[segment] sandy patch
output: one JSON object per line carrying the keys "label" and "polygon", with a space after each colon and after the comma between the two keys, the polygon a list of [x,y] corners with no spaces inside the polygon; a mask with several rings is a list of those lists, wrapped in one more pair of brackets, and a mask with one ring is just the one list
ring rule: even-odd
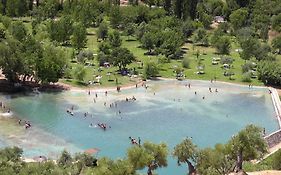
{"label": "sandy patch", "polygon": [[246,174],[250,175],[281,175],[281,171],[267,170],[266,171],[254,172],[250,172]]}

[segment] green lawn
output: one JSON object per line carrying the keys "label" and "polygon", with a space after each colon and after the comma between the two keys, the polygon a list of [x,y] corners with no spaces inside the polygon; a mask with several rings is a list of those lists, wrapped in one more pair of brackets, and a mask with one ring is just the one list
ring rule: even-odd
{"label": "green lawn", "polygon": [[[235,49],[239,48],[237,43],[233,42],[231,52],[229,56],[235,60],[231,69],[231,71],[235,74],[231,79],[223,75],[224,71],[221,64],[217,65],[212,65],[212,57],[222,57],[215,54],[215,49],[211,47],[194,46],[188,43],[183,46],[184,51],[187,52],[182,56],[187,57],[191,60],[190,69],[183,68],[185,75],[187,79],[193,79],[210,80],[216,78],[220,81],[224,81],[245,84],[250,84],[248,83],[242,83],[242,65],[244,64],[244,60],[241,59]],[[95,58],[93,62],[94,66],[86,67],[87,71],[87,74],[85,78],[85,82],[97,80],[94,78],[98,75],[102,76],[101,80],[101,86],[116,86],[116,79],[118,79],[118,85],[133,84],[141,79],[141,74],[138,79],[131,79],[130,77],[118,75],[117,68],[112,67],[107,69],[108,68],[104,68],[98,73],[98,63]],[[137,61],[129,65],[128,68],[134,68],[139,72],[137,73],[142,73],[141,62],[145,64],[148,61],[153,61],[158,62],[158,56],[149,56],[144,54],[147,50],[142,49],[139,42],[134,37],[130,37],[129,42],[127,36],[122,36],[123,44],[122,42],[122,47],[128,48],[135,56]],[[160,71],[159,76],[166,78],[175,78],[175,74],[174,72],[176,67],[182,68],[182,60],[171,60],[170,63],[159,64]],[[88,38],[86,49],[91,51],[96,55],[98,51],[98,42],[96,34],[96,28],[88,28],[87,32],[88,32],[87,38]],[[197,50],[199,50],[200,54],[199,58],[202,60],[201,63],[206,66],[204,70],[205,74],[197,75],[197,69],[198,61],[196,57]],[[59,81],[75,86],[81,87],[85,87],[85,84],[78,82],[74,80],[64,80]],[[31,18],[27,18],[22,20],[24,20],[29,32],[31,32]],[[252,79],[251,84],[256,85],[262,85],[264,84],[256,79]],[[73,49],[68,47],[63,47],[69,55],[73,54]],[[281,62],[281,56],[278,55],[277,59]],[[71,64],[74,70],[77,64]],[[109,73],[110,71],[110,77],[108,73]]]}
{"label": "green lawn", "polygon": [[[231,52],[229,56],[235,60],[231,69],[231,71],[235,74],[231,79],[223,75],[224,71],[221,64],[217,65],[212,65],[212,57],[221,57],[215,54],[215,49],[210,47],[193,46],[192,44],[185,44],[183,47],[185,51],[184,57],[188,57],[191,61],[190,69],[183,69],[187,79],[195,79],[210,80],[215,78],[216,76],[217,80],[237,83],[248,84],[242,82],[242,66],[245,61],[241,59],[235,49],[239,48],[236,43],[233,43]],[[139,79],[131,79],[126,76],[122,76],[117,73],[117,68],[112,67],[107,69],[103,68],[101,72],[98,72],[98,64],[96,59],[93,61],[94,65],[93,67],[87,67],[87,75],[85,79],[85,82],[91,81],[95,80],[95,76],[99,75],[102,76],[101,82],[101,86],[116,86],[116,77],[118,80],[119,85],[134,83]],[[122,36],[123,41],[122,46],[128,48],[135,56],[137,61],[129,65],[128,68],[134,68],[140,73],[142,73],[141,62],[145,63],[148,61],[153,61],[158,62],[158,56],[150,56],[143,54],[148,51],[141,48],[139,42],[134,37],[130,37],[129,41],[127,36]],[[166,78],[175,78],[175,74],[174,72],[176,67],[182,68],[182,60],[171,60],[170,63],[164,63],[159,66],[160,70],[159,76]],[[88,28],[88,36],[87,49],[91,50],[96,54],[98,51],[98,46],[99,42],[97,41],[96,32],[96,28]],[[205,66],[205,74],[201,75],[196,74],[198,62],[196,56],[197,50],[201,51],[199,57]],[[76,81],[71,81],[61,80],[65,83],[68,83],[75,86],[82,86],[84,85]],[[256,85],[262,85],[264,84],[256,79],[252,79],[251,84]],[[76,64],[72,64],[75,70]],[[108,76],[108,72],[111,72],[111,76]]]}

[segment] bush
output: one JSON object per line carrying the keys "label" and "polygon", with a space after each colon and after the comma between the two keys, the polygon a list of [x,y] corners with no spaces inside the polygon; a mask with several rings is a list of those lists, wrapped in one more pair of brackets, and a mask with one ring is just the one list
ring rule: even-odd
{"label": "bush", "polygon": [[273,169],[277,170],[281,170],[281,150],[279,150],[274,154],[272,163]]}
{"label": "bush", "polygon": [[215,48],[216,46],[217,51],[219,54],[223,54],[228,55],[230,52],[231,47],[231,43],[230,38],[226,36],[222,36],[222,38],[221,36],[215,44]]}
{"label": "bush", "polygon": [[251,72],[247,72],[243,74],[242,77],[242,82],[251,82],[252,81],[251,78],[251,74],[252,76]]}
{"label": "bush", "polygon": [[157,64],[154,62],[149,62],[145,65],[144,70],[144,79],[155,77],[158,75],[159,71]]}
{"label": "bush", "polygon": [[242,65],[242,72],[244,73],[248,72],[253,69],[256,65],[252,62],[247,62],[249,63],[244,63],[246,64]]}
{"label": "bush", "polygon": [[234,60],[232,58],[228,57],[225,57],[221,58],[221,62],[220,60],[221,64],[229,64],[229,65],[233,63]]}
{"label": "bush", "polygon": [[183,67],[186,68],[190,68],[191,60],[189,58],[185,57],[182,62]]}

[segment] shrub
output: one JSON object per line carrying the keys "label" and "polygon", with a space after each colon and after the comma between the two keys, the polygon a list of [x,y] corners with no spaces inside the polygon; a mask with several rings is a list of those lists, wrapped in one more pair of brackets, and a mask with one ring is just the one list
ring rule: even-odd
{"label": "shrub", "polygon": [[242,72],[244,73],[248,72],[254,68],[255,66],[256,65],[252,62],[247,62],[249,63],[244,63],[246,64],[242,65]]}
{"label": "shrub", "polygon": [[149,62],[145,65],[144,70],[144,79],[150,78],[152,77],[156,77],[158,75],[159,71],[157,64],[154,62]]}
{"label": "shrub", "polygon": [[242,77],[242,82],[251,82],[252,81],[251,78],[251,74],[252,76],[251,72],[247,72],[243,74]]}
{"label": "shrub", "polygon": [[274,154],[272,163],[273,169],[277,170],[281,170],[281,150],[279,150]]}
{"label": "shrub", "polygon": [[183,67],[186,68],[190,68],[190,66],[191,60],[189,58],[185,57],[182,62]]}
{"label": "shrub", "polygon": [[232,64],[234,60],[232,58],[228,57],[225,57],[221,58],[221,62],[220,60],[221,64]]}

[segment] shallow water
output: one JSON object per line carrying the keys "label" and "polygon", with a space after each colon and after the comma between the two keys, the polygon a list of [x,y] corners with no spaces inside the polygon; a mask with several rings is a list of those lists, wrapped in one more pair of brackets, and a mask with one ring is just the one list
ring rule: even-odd
{"label": "shallow water", "polygon": [[[252,123],[265,128],[268,133],[278,129],[278,124],[276,120],[271,98],[266,88],[256,88],[250,89],[246,86],[232,85],[221,83],[212,83],[201,81],[191,81],[191,88],[183,86],[188,82],[168,81],[148,82],[149,89],[141,87],[124,90],[120,93],[110,91],[106,97],[104,92],[97,93],[98,97],[94,104],[95,92],[88,95],[86,91],[82,92],[47,93],[10,96],[2,96],[2,101],[5,101],[19,119],[31,121],[33,128],[26,130],[17,124],[17,119],[5,119],[5,127],[0,121],[1,130],[0,145],[17,145],[24,148],[25,156],[30,157],[40,154],[55,158],[65,148],[72,152],[81,151],[91,148],[101,149],[96,156],[108,156],[112,158],[122,157],[126,156],[126,149],[131,146],[128,137],[131,136],[135,138],[140,137],[142,141],[148,140],[155,143],[164,142],[168,144],[171,152],[173,147],[185,137],[192,137],[195,144],[201,147],[212,146],[218,143],[225,143],[230,137],[248,124]],[[156,171],[160,174],[186,174],[186,166],[177,167],[176,161],[169,156],[169,166]],[[90,123],[94,125],[101,122],[112,127],[105,132],[98,127],[89,127]],[[67,114],[66,109],[74,105],[74,116]],[[125,97],[130,98],[136,96],[136,101],[125,102]],[[117,108],[109,108],[109,104],[117,101]],[[213,91],[217,88],[219,93],[209,92],[209,86]],[[85,119],[84,115],[85,111],[89,113]],[[117,114],[120,109],[121,114]],[[197,95],[193,94],[196,90]],[[103,102],[107,103],[105,107]]]}

